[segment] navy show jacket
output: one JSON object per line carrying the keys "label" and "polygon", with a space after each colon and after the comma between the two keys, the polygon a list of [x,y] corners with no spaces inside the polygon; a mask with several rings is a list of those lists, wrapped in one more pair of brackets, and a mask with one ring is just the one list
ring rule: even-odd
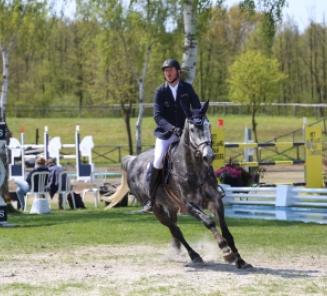
{"label": "navy show jacket", "polygon": [[157,125],[154,133],[157,138],[164,139],[168,139],[172,134],[172,129],[175,127],[183,128],[185,120],[190,114],[192,109],[200,109],[201,107],[200,101],[191,84],[180,80],[177,90],[176,101],[174,99],[173,95],[167,82],[161,85],[156,91],[154,98],[154,118]]}

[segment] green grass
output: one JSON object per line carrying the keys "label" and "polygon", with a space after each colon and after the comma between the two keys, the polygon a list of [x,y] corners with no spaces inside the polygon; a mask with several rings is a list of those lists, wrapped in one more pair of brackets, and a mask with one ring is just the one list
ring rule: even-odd
{"label": "green grass", "polygon": [[[35,119],[29,118],[8,118],[8,124],[14,136],[19,138],[20,129],[24,127],[25,133],[25,143],[35,143],[35,131],[38,127],[40,136],[40,142],[43,143],[43,136],[44,126],[48,126],[50,136],[60,136],[63,143],[73,143],[74,139],[75,125],[81,125],[81,136],[89,135],[93,135],[94,139],[96,145],[108,144],[112,145],[127,144],[126,129],[122,118],[39,118]],[[262,141],[266,141],[278,136],[302,127],[302,118],[296,117],[272,116],[257,116],[259,139]],[[251,120],[250,116],[237,115],[218,116],[220,115],[211,115],[209,118],[212,124],[215,125],[218,118],[224,118],[225,126],[226,141],[243,141],[244,127],[251,127]],[[143,141],[145,145],[152,145],[154,141],[153,130],[155,125],[152,117],[145,117],[142,125],[143,131]],[[132,118],[131,123],[133,138],[135,133],[135,126],[136,118]],[[316,119],[312,118],[308,121],[312,122]]]}
{"label": "green grass", "polygon": [[26,296],[33,295],[51,296],[56,295],[61,295],[64,293],[69,293],[71,289],[74,289],[75,293],[84,291],[88,286],[80,283],[71,283],[69,284],[65,283],[61,284],[56,287],[51,287],[51,291],[47,286],[27,284],[21,283],[16,284],[1,285],[1,292],[5,295],[18,295],[16,296],[22,295]]}
{"label": "green grass", "polygon": [[[16,254],[23,248],[25,253],[44,252],[81,246],[132,244],[162,244],[170,241],[170,235],[168,229],[157,221],[153,215],[129,214],[136,208],[118,208],[108,211],[101,209],[95,209],[90,205],[87,210],[67,211],[54,211],[49,215],[33,215],[23,214],[9,215],[9,222],[18,225],[14,228],[0,228],[0,248],[5,249],[7,255],[11,253]],[[327,228],[323,225],[270,221],[239,219],[226,219],[237,244],[242,250],[249,251],[254,247],[259,250],[273,254],[277,249],[279,254],[285,252],[309,253],[324,254],[327,243]],[[180,216],[180,225],[187,239],[191,241],[197,241],[205,237],[211,237],[209,232],[199,222],[188,216]]]}
{"label": "green grass", "polygon": [[[17,266],[18,271],[20,259],[14,256],[21,255],[28,260],[35,254],[39,255],[60,254],[73,254],[79,249],[109,245],[122,246],[148,245],[161,247],[168,244],[170,240],[168,229],[160,224],[153,215],[129,214],[137,208],[116,208],[106,212],[101,208],[95,210],[91,204],[87,204],[88,210],[63,211],[53,210],[51,214],[43,215],[35,215],[23,214],[9,215],[9,222],[18,225],[13,228],[0,228],[0,247],[2,251],[0,257],[0,264],[5,264],[13,259],[12,266]],[[246,259],[257,256],[267,261],[282,260],[294,262],[302,256],[319,260],[319,256],[326,256],[327,230],[325,225],[241,219],[226,219],[241,255]],[[183,280],[170,284],[169,276],[164,275],[154,275],[154,279],[146,274],[135,282],[132,289],[125,291],[124,295],[150,295],[214,295],[227,295],[220,289],[219,280],[220,276],[225,277],[226,284],[230,286],[238,278],[243,282],[240,286],[236,285],[228,295],[281,295],[288,295],[289,287],[296,291],[296,287],[300,284],[300,295],[320,295],[326,285],[326,277],[310,278],[305,275],[301,276],[296,268],[290,271],[267,267],[261,270],[259,266],[258,273],[261,279],[255,280],[256,274],[236,271],[229,274],[228,278],[225,271],[217,272],[218,283],[213,276],[211,283],[215,288],[207,293],[199,293],[196,288],[185,286],[182,290]],[[101,295],[121,295],[121,287],[117,290],[114,284],[114,278],[108,277],[109,282],[99,274],[95,277],[85,277],[72,280],[58,280],[35,283],[30,283],[15,281],[1,285],[1,295]],[[192,245],[213,240],[209,231],[198,222],[189,216],[181,216],[179,224],[186,238]],[[90,253],[78,261],[83,260],[85,268],[111,260],[118,260],[117,254],[105,253],[100,256]],[[42,268],[51,264],[50,257],[38,257],[36,264],[40,264],[40,275],[42,278]],[[61,257],[63,266],[74,266],[76,259],[75,255]],[[150,255],[145,253],[142,259],[139,254],[133,262],[133,254],[126,254],[128,261],[138,265]],[[181,272],[187,279],[187,271],[181,268]],[[159,279],[165,276],[165,284]],[[153,281],[161,281],[153,287]],[[262,276],[266,269],[267,277]],[[102,283],[100,287],[96,286],[98,282]],[[200,253],[204,255],[204,248]]]}
{"label": "green grass", "polygon": [[[119,162],[119,151],[114,148],[121,144],[121,156],[128,154],[127,135],[125,125],[122,118],[40,118],[36,119],[28,118],[8,118],[8,124],[14,137],[18,138],[22,127],[25,131],[25,143],[36,143],[36,129],[39,129],[39,143],[43,143],[43,136],[44,126],[48,126],[50,137],[60,136],[62,143],[74,143],[75,126],[80,124],[81,130],[81,136],[92,135],[96,146],[94,153],[93,159],[96,164],[111,164]],[[301,128],[302,126],[302,118],[296,117],[272,116],[257,116],[259,141],[264,142]],[[224,118],[225,142],[243,142],[244,136],[244,127],[251,127],[251,116],[235,115],[220,116],[212,114],[209,118],[214,128],[218,118]],[[152,117],[147,117],[143,119],[142,132],[142,140],[143,148],[147,149],[154,144],[153,130],[155,125]],[[286,160],[290,158],[278,155],[270,149],[263,149],[262,158],[268,160]],[[225,157],[226,162],[229,158],[242,153],[241,149],[227,149]],[[294,140],[291,136],[283,137],[280,141],[290,142],[303,140],[299,132]],[[135,126],[136,118],[132,118],[131,123],[133,142],[135,145]],[[296,150],[294,149],[286,153],[290,157],[296,158]],[[75,153],[70,149],[64,149],[63,152],[67,154]],[[106,154],[111,160],[105,159],[97,154]],[[300,149],[300,158],[303,159],[303,149]],[[308,122],[314,122],[315,118],[311,118]],[[65,161],[64,164],[71,164],[71,161]],[[107,145],[102,148],[101,145]]]}

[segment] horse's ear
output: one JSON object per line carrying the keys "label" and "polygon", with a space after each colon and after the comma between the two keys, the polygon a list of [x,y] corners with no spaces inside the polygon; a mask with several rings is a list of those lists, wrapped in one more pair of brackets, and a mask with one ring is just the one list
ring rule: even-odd
{"label": "horse's ear", "polygon": [[203,115],[206,114],[207,111],[209,106],[209,100],[207,101],[203,104],[201,108],[201,112]]}

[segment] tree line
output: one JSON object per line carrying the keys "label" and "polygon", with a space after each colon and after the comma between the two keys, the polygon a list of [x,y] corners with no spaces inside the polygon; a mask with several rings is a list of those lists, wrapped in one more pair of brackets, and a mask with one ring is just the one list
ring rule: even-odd
{"label": "tree line", "polygon": [[[251,105],[254,131],[256,127],[255,116],[261,102],[300,103],[324,103],[327,98],[327,25],[312,21],[302,33],[294,21],[281,22],[282,11],[286,4],[286,0],[244,0],[229,9],[224,1],[198,0],[133,0],[129,1],[115,0],[76,0],[76,12],[74,16],[68,17],[57,11],[53,0],[34,1],[12,0],[0,0],[0,48],[2,55],[1,63],[3,70],[0,104],[2,121],[6,107],[9,116],[16,107],[78,106],[79,110],[85,112],[92,106],[119,104],[125,120],[131,152],[132,143],[129,121],[132,103],[142,104],[151,101],[155,89],[163,80],[161,65],[166,58],[173,57],[182,60],[185,78],[192,82],[202,101],[245,101]],[[137,124],[141,125],[142,111],[141,107]],[[20,116],[33,116],[27,110]]]}
{"label": "tree line", "polygon": [[[155,87],[162,82],[161,63],[166,57],[174,57],[181,60],[183,53],[184,31],[181,7],[178,1],[158,0],[148,0],[130,1],[129,6],[124,6],[122,1],[114,0],[97,1],[87,0],[78,0],[76,17],[68,19],[63,16],[54,14],[48,2],[32,1],[0,1],[0,46],[8,50],[10,79],[8,97],[8,107],[20,105],[77,105],[81,108],[96,104],[124,103],[137,102],[140,80],[144,80],[144,98],[146,102],[151,102]],[[280,69],[287,77],[282,83],[275,102],[294,102],[317,103],[326,102],[327,90],[327,26],[313,21],[302,33],[294,22],[280,23],[277,19],[275,30],[270,41],[261,36],[265,22],[265,12],[243,8],[237,5],[227,9],[223,1],[217,1],[191,1],[196,4],[197,23],[196,30],[197,53],[196,58],[197,68],[193,84],[202,100],[223,101],[231,101],[228,82],[230,66],[244,51],[256,49],[267,53],[279,62]]]}

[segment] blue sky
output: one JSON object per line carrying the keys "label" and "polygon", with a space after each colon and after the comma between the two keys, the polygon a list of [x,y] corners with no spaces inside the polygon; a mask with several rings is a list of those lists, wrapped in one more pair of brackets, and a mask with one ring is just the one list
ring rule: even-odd
{"label": "blue sky", "polygon": [[[289,18],[293,19],[302,32],[306,28],[311,20],[318,22],[323,22],[325,16],[326,20],[327,25],[327,0],[287,0],[289,6],[285,8],[283,12],[285,22]],[[61,7],[62,3],[66,1],[65,14],[71,14],[75,9],[75,0],[57,0],[55,1],[57,8]],[[241,2],[238,0],[226,0],[225,2],[228,7],[232,5]]]}

